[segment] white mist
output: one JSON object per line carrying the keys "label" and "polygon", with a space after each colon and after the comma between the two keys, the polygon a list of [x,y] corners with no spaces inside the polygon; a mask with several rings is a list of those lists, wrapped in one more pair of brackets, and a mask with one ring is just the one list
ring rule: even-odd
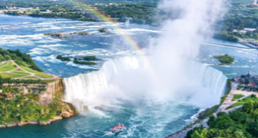
{"label": "white mist", "polygon": [[162,23],[160,37],[156,38],[150,47],[151,55],[149,55],[148,60],[138,56],[124,57],[106,62],[100,70],[86,74],[81,74],[64,80],[66,88],[66,101],[71,102],[81,111],[83,111],[83,106],[88,105],[91,111],[96,111],[95,107],[102,106],[113,106],[118,104],[123,101],[137,102],[147,98],[147,101],[166,103],[169,101],[175,101],[179,103],[188,104],[200,107],[207,107],[219,103],[226,81],[226,77],[220,72],[204,65],[198,64],[195,60],[198,54],[200,43],[206,38],[210,37],[213,33],[212,28],[215,22],[222,17],[224,10],[223,4],[226,0],[162,0],[159,5],[158,8],[164,11],[169,16]]}

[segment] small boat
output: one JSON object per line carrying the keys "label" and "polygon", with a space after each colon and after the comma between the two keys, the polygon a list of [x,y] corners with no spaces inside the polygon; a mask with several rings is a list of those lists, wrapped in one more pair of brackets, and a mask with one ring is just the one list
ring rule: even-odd
{"label": "small boat", "polygon": [[114,133],[118,133],[123,131],[127,129],[126,128],[125,125],[119,123],[119,124],[111,128],[111,132]]}

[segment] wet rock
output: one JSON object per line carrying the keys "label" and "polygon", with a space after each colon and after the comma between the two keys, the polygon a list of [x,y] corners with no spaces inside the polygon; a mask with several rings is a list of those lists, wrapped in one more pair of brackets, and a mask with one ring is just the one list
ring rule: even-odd
{"label": "wet rock", "polygon": [[21,122],[16,125],[21,126],[28,124],[27,122]]}
{"label": "wet rock", "polygon": [[72,115],[68,112],[63,112],[62,115],[63,117],[68,118]]}
{"label": "wet rock", "polygon": [[110,32],[107,28],[103,28],[98,30],[100,31],[98,32],[105,33],[109,33]]}
{"label": "wet rock", "polygon": [[17,124],[7,124],[6,127],[13,127],[17,126]]}
{"label": "wet rock", "polygon": [[0,128],[6,128],[6,125],[0,125]]}
{"label": "wet rock", "polygon": [[88,106],[83,106],[83,109],[86,111],[89,109]]}
{"label": "wet rock", "polygon": [[39,125],[46,125],[50,124],[50,122],[42,121],[44,122],[40,122]]}

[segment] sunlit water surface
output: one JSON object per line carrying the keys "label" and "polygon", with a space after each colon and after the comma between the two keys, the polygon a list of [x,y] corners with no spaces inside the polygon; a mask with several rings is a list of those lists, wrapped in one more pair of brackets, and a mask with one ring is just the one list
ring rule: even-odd
{"label": "sunlit water surface", "polygon": [[[81,73],[85,73],[99,69],[107,61],[116,58],[135,54],[134,49],[124,41],[120,34],[117,30],[113,30],[111,26],[105,23],[93,22],[84,22],[61,19],[34,18],[23,16],[14,16],[0,15],[0,47],[7,49],[19,49],[23,52],[29,53],[35,61],[38,66],[47,72],[65,77],[70,77]],[[42,126],[28,125],[21,127],[8,128],[0,129],[0,136],[3,137],[163,137],[179,130],[188,124],[193,123],[195,116],[201,109],[190,104],[186,104],[179,100],[160,102],[145,100],[136,100],[137,102],[124,101],[111,109],[110,108],[103,110],[104,114],[99,115],[89,112],[85,112],[78,116],[51,123],[49,126]],[[251,50],[211,46],[203,45],[200,50],[200,61],[221,71],[229,78],[235,76],[244,74],[251,70],[258,75],[257,66],[257,50]],[[156,27],[145,25],[132,24],[128,27],[123,23],[117,23],[123,28],[139,43],[142,48],[148,45],[148,40],[159,35]],[[102,59],[96,66],[78,65],[71,62],[64,62],[60,61],[55,58],[58,54],[70,57],[93,55]],[[90,33],[85,36],[74,36],[74,38],[64,39],[55,38],[44,35],[44,33],[55,32],[61,32],[67,34],[84,31]],[[236,61],[231,65],[220,66],[218,62],[213,56],[217,54],[228,54],[235,57]],[[129,128],[125,131],[116,135],[110,133],[109,129],[120,122],[124,124]],[[226,42],[215,40],[209,40],[210,43],[217,43],[231,45],[239,47],[244,47],[236,43]],[[112,32],[104,35],[97,30],[104,27],[109,28]]]}

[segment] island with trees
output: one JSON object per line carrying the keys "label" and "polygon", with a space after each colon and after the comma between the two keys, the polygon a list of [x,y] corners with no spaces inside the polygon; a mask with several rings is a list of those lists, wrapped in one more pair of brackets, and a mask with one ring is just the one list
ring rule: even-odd
{"label": "island with trees", "polygon": [[213,56],[219,60],[221,65],[228,65],[233,63],[235,59],[232,57],[226,54],[224,55],[219,55]]}
{"label": "island with trees", "polygon": [[[97,64],[93,61],[98,61],[102,60],[100,59],[95,56],[83,56],[81,57],[76,57],[73,59],[73,63],[77,64],[86,65],[95,65]],[[58,55],[56,58],[63,61],[70,61],[72,60],[68,57],[65,57],[61,55]]]}
{"label": "island with trees", "polygon": [[56,58],[62,61],[71,61],[71,59],[67,57],[63,57],[62,55],[58,55]]}
{"label": "island with trees", "polygon": [[[213,38],[215,38],[229,41],[238,42],[238,41],[244,44],[258,45],[258,18],[256,14],[258,10],[258,5],[252,5],[253,1],[251,0],[235,0],[231,2],[231,6],[223,20],[222,20],[216,24],[217,31]],[[129,1],[123,0],[122,1],[118,0],[109,1],[97,0],[93,1],[85,0],[80,0],[80,2],[85,3],[89,5],[93,8],[101,12],[114,21],[122,22],[126,21],[128,17],[132,18],[131,22],[143,24],[148,24],[156,26],[160,24],[158,21],[161,19],[165,18],[165,14],[161,14],[163,12],[156,8],[158,4],[158,0],[143,0],[139,1],[133,0]],[[34,17],[57,18],[63,18],[75,20],[86,21],[100,21],[86,13],[87,12],[64,1],[50,1],[46,3],[40,0],[34,0],[32,3],[31,0],[10,0],[8,1],[2,1],[0,4],[0,8],[5,14],[14,15],[26,15]],[[57,37],[66,38],[66,36],[61,36],[57,34],[51,34]],[[156,16],[158,12],[160,16]]]}

